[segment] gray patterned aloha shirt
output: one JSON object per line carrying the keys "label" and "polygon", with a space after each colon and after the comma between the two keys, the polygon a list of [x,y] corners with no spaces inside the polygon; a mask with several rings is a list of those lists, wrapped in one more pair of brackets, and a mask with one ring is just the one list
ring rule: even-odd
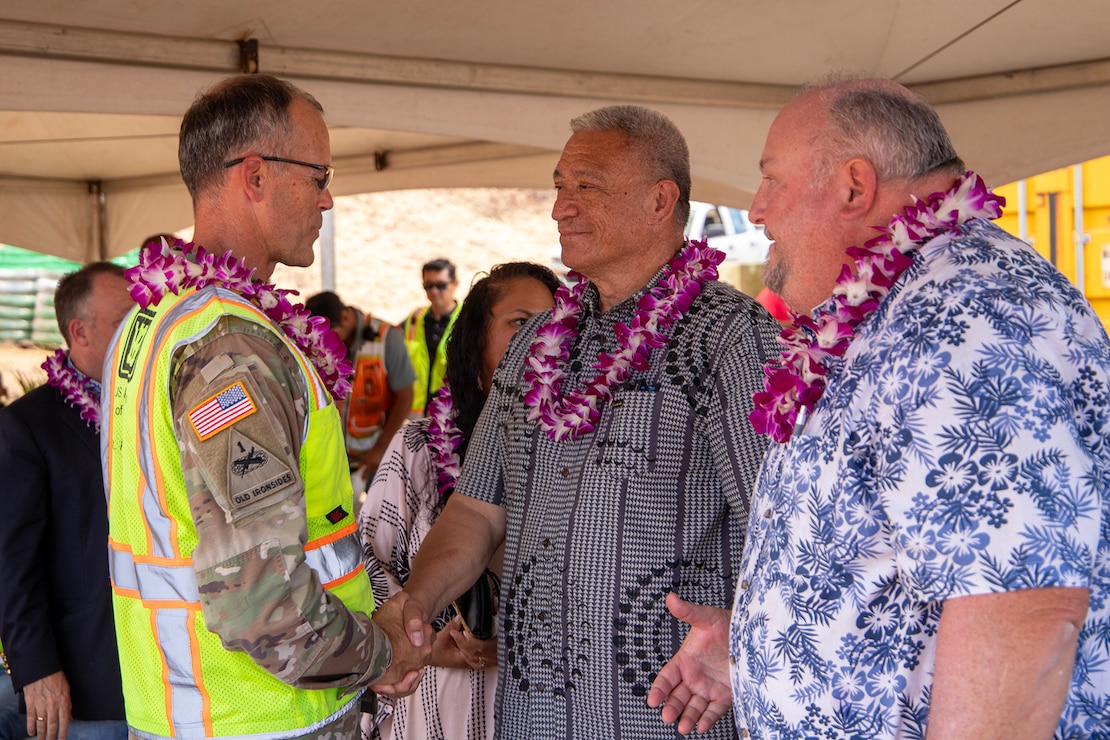
{"label": "gray patterned aloha shirt", "polygon": [[1110,738],[1110,342],[1089,305],[1059,272],[1027,246],[984,220],[966,223],[955,240],[928,242],[876,313],[863,324],[842,362],[830,371],[828,388],[802,431],[767,453],[756,492],[749,543],[732,620],[730,654],[738,726],[753,738],[924,738],[938,624],[945,599],[1035,587],[1084,586],[1090,589],[1089,613],[1079,637],[1072,686],[1056,738]]}
{"label": "gray patterned aloha shirt", "polygon": [[[752,393],[762,386],[762,365],[775,350],[779,326],[754,300],[719,282],[708,282],[687,313],[672,328],[668,345],[654,350],[648,371],[634,372],[603,411],[596,430],[572,442],[553,443],[525,414],[522,364],[545,313],[520,330],[496,374],[491,393],[470,444],[458,491],[506,508],[506,544],[502,593],[498,730],[500,738],[652,739],[677,737],[646,704],[646,694],[657,673],[679,647],[687,631],[667,610],[663,598],[673,590],[685,599],[726,608],[731,605],[745,534],[750,493],[766,444],[748,423]],[[601,315],[595,287],[585,293],[578,335],[571,352],[564,389],[580,387],[599,353],[618,349],[614,322],[631,322],[639,293]],[[707,737],[734,737],[731,717],[725,717]]]}

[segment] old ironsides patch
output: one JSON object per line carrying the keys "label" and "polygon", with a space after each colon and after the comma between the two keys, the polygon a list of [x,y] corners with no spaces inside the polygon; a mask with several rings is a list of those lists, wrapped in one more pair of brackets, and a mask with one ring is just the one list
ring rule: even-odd
{"label": "old ironsides patch", "polygon": [[279,456],[272,454],[236,429],[232,429],[229,439],[229,464],[230,500],[233,510],[240,510],[259,500],[284,489],[296,482],[296,476]]}

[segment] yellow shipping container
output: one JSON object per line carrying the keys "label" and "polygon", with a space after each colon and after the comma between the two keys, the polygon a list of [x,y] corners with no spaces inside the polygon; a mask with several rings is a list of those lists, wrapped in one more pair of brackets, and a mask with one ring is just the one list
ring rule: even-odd
{"label": "yellow shipping container", "polygon": [[[1007,202],[1003,215],[997,222],[1000,227],[1015,235],[1026,238],[1045,258],[1053,262],[1071,281],[1082,289],[1104,324],[1110,330],[1110,156],[1049,172],[1019,182],[997,187],[996,192],[1006,198]],[[1083,222],[1077,224],[1076,191],[1081,192],[1082,208],[1079,217]],[[1024,187],[1024,209],[1020,206]]]}

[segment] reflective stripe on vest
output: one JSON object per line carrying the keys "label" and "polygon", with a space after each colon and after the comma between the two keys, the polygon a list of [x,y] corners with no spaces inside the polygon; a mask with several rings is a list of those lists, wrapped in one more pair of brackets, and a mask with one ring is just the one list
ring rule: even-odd
{"label": "reflective stripe on vest", "polygon": [[324,542],[319,539],[308,543],[305,547],[306,562],[317,573],[325,587],[332,587],[347,580],[362,571],[362,547],[356,524],[352,524],[339,532],[340,537],[333,542]]}
{"label": "reflective stripe on vest", "polygon": [[[131,592],[145,602],[199,608],[200,602],[195,573],[191,564],[174,565],[152,562],[138,562],[130,551],[109,542],[110,571],[115,589]],[[306,563],[316,572],[325,588],[341,583],[362,570],[362,548],[356,525],[352,524],[340,531],[337,539],[328,543],[323,538],[307,543],[305,547]]]}
{"label": "reflective stripe on vest", "polygon": [[137,562],[131,552],[110,542],[109,549],[111,579],[115,588],[131,592],[146,602],[156,602],[178,607],[187,606],[199,609],[199,593],[192,564],[175,566],[150,562]]}
{"label": "reflective stripe on vest", "polygon": [[[305,690],[286,685],[253,663],[246,653],[225,649],[218,636],[206,630],[191,553],[197,536],[188,508],[169,400],[169,364],[179,348],[207,334],[223,316],[231,315],[263,326],[284,342],[300,367],[308,407],[301,433],[300,472],[315,471],[305,485],[307,540],[304,559],[327,589],[352,609],[369,613],[374,605],[362,564],[357,528],[350,513],[333,524],[324,514],[342,508],[349,511],[352,501],[339,417],[329,394],[305,356],[255,307],[225,289],[212,288],[164,298],[157,311],[140,311],[123,324],[113,343],[101,418],[107,420],[101,440],[110,510],[109,554],[130,732],[145,738],[184,738],[236,735],[274,739],[300,736],[325,726],[353,707],[357,694],[341,697],[341,689]],[[225,690],[211,695],[206,686],[205,672],[226,687],[229,683],[251,686],[247,696]],[[127,337],[143,334],[134,327],[143,320],[150,331],[132,344]],[[113,455],[130,465],[113,464]]]}

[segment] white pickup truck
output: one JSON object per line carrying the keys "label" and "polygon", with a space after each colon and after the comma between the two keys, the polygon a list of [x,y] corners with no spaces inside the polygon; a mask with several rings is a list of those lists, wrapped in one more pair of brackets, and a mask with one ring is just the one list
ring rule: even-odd
{"label": "white pickup truck", "polygon": [[762,226],[752,223],[748,216],[748,211],[725,206],[691,200],[691,210],[685,234],[692,239],[706,238],[710,246],[725,253],[725,260],[719,267],[719,278],[754,297],[762,287],[762,274],[770,243]]}
{"label": "white pickup truck", "polygon": [[725,206],[696,201],[691,201],[691,210],[686,229],[686,235],[692,239],[707,238],[710,246],[725,253],[727,262],[734,262],[746,265],[762,265],[766,259],[770,242],[764,233],[763,227],[752,223],[748,217],[748,211]]}

